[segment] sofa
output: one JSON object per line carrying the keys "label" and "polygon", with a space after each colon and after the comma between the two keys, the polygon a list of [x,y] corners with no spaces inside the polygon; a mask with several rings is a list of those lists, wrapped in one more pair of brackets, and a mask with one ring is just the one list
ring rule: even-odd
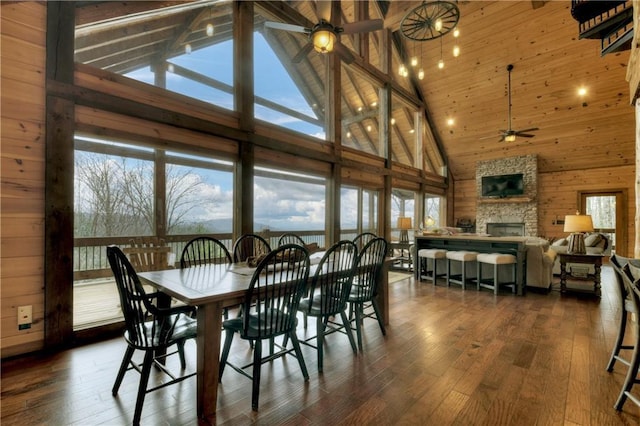
{"label": "sofa", "polygon": [[[587,254],[604,254],[609,246],[609,239],[606,235],[595,232],[586,234],[584,239],[586,251]],[[558,253],[566,253],[568,245],[568,237],[555,240],[550,247]],[[553,274],[558,275],[560,274],[560,262],[557,258],[553,266]],[[589,273],[594,273],[593,265],[589,265],[590,270]],[[572,264],[568,263],[567,266],[567,272],[572,265]],[[578,265],[583,267],[586,265]]]}

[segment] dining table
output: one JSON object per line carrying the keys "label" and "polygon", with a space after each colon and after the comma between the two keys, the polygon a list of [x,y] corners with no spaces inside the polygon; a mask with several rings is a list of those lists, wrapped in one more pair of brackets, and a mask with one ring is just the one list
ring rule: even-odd
{"label": "dining table", "polygon": [[[216,412],[223,313],[223,309],[239,305],[243,302],[256,268],[249,266],[244,262],[227,265],[223,264],[209,264],[181,269],[170,269],[137,273],[142,283],[150,286],[187,305],[196,307],[197,333],[196,341],[197,413],[199,418],[207,420],[214,418]],[[393,260],[385,259],[379,284],[378,303],[385,325],[389,323],[388,308],[388,269]],[[311,256],[311,267],[309,277],[312,277],[322,254],[316,253]],[[164,303],[168,303],[171,299],[167,296]]]}

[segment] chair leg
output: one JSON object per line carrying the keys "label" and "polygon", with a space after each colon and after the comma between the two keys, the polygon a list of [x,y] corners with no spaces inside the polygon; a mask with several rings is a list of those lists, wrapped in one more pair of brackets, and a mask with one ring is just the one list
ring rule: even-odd
{"label": "chair leg", "polygon": [[293,347],[305,381],[309,380],[309,377],[305,362],[302,353],[299,341],[294,329],[289,333]]}
{"label": "chair leg", "polygon": [[499,286],[498,267],[498,263],[494,264],[494,295],[497,295],[498,293]]}
{"label": "chair leg", "polygon": [[476,275],[477,291],[479,291],[481,286],[481,278],[482,264],[479,262],[477,262],[476,271]]}
{"label": "chair leg", "polygon": [[376,298],[372,299],[372,305],[375,312],[376,318],[380,327],[381,331],[383,335],[386,335],[386,331],[383,320],[380,314],[380,311]]}
{"label": "chair leg", "polygon": [[640,348],[638,344],[638,339],[640,339],[638,335],[640,331],[640,327],[636,324],[634,328],[636,341],[634,346],[630,364],[621,389],[620,390],[620,394],[614,406],[617,411],[622,411],[622,407],[627,399],[628,394],[633,386],[637,382],[638,372],[638,367],[640,367]]}
{"label": "chair leg", "polygon": [[340,314],[341,314],[342,321],[345,329],[345,331],[349,339],[352,349],[354,353],[357,353],[357,349],[350,324],[346,314],[343,310]]}
{"label": "chair leg", "polygon": [[115,396],[117,395],[119,388],[126,372],[129,364],[135,351],[133,347],[127,346],[120,368],[117,375],[116,380],[112,389],[112,395]]}
{"label": "chair leg", "polygon": [[322,319],[322,317],[317,317],[316,322],[316,331],[317,359],[318,371],[321,372],[323,371],[323,347],[324,341],[325,323]]}
{"label": "chair leg", "polygon": [[355,303],[354,309],[355,313],[355,320],[357,339],[359,350],[361,351],[363,350],[361,324],[362,320],[362,310],[361,312],[362,307],[360,303]]}
{"label": "chair leg", "polygon": [[254,347],[253,369],[252,380],[252,410],[257,411],[258,409],[259,396],[260,384],[261,362],[262,356],[262,342],[256,339]]}
{"label": "chair leg", "polygon": [[232,341],[235,333],[231,330],[226,330],[225,335],[225,340],[222,354],[220,359],[219,368],[219,382],[221,382],[222,377],[227,361]]}
{"label": "chair leg", "polygon": [[133,425],[139,425],[143,406],[146,393],[147,386],[154,357],[153,351],[146,351],[143,363],[140,380],[137,397],[136,404],[133,421]]}
{"label": "chair leg", "polygon": [[186,362],[184,350],[185,345],[186,341],[182,340],[177,342],[177,346],[182,371],[186,368]]}
{"label": "chair leg", "polygon": [[613,348],[611,356],[606,369],[608,372],[612,372],[616,361],[616,357],[618,356],[623,345],[622,345],[626,329],[627,321],[627,312],[624,308],[620,317],[620,321],[618,330],[618,334]]}

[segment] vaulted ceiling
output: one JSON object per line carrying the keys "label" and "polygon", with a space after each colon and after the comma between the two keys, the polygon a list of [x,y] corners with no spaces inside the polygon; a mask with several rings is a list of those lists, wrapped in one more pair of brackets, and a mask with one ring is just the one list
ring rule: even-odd
{"label": "vaulted ceiling", "polygon": [[[429,71],[420,83],[433,120],[433,125],[444,146],[451,172],[455,179],[475,179],[475,163],[480,160],[531,154],[538,154],[540,173],[635,164],[635,126],[634,109],[630,104],[629,86],[625,79],[630,51],[600,56],[600,40],[579,39],[578,23],[571,17],[571,1],[460,1],[459,41],[461,55],[454,59],[450,53],[455,39],[450,35],[444,35],[442,49],[446,67],[440,71],[436,66],[441,50],[439,40],[408,44],[408,48],[422,53],[422,60]],[[539,127],[532,139],[518,138],[514,143],[499,142],[498,130],[507,128],[508,102],[506,66],[513,63],[512,80],[512,127],[516,129]],[[403,16],[419,2],[393,1],[385,22],[386,26],[397,29]],[[582,98],[577,92],[583,85],[588,93]],[[456,121],[451,127],[447,125],[448,117]]]}
{"label": "vaulted ceiling", "polygon": [[[416,42],[399,37],[400,22],[407,12],[423,3],[419,1],[370,2],[370,16],[384,18],[384,25],[403,41],[404,55],[418,55],[425,72],[424,80],[416,80],[422,91],[433,131],[447,158],[449,170],[455,180],[474,179],[476,161],[531,154],[538,154],[540,173],[631,165],[635,162],[635,120],[626,78],[629,50],[601,56],[599,40],[579,39],[578,23],[571,17],[571,1],[523,1],[458,1],[460,38],[456,41],[450,34],[432,41]],[[107,63],[120,68],[117,72],[166,59],[183,47],[188,33],[190,38],[210,19],[217,28],[214,39],[222,40],[233,35],[229,15],[216,17],[208,10],[197,9],[206,1],[183,2],[159,2],[77,2],[76,24],[88,35],[85,39],[76,35],[76,60],[109,69]],[[161,13],[152,23],[132,18],[128,25],[144,25],[137,42],[146,54],[134,58],[134,50],[123,44],[134,38],[129,27],[105,23],[112,33],[98,44],[88,44],[96,30],[89,23],[170,5],[184,5],[184,17],[164,20]],[[519,138],[514,142],[500,142],[498,129],[508,129],[507,67],[510,63],[514,66],[512,74],[512,128],[517,129],[538,127],[533,138]],[[343,22],[353,22],[356,1],[342,0]],[[308,2],[282,2],[283,9],[310,10]],[[461,47],[461,56],[453,58],[451,52],[455,41]],[[311,65],[319,54],[311,51],[308,61]],[[442,54],[445,64],[441,71],[436,65]],[[588,90],[584,97],[577,95],[580,86]],[[372,33],[375,40],[380,41],[380,34]],[[190,42],[197,48],[199,41],[194,39]],[[455,124],[446,124],[452,118]]]}

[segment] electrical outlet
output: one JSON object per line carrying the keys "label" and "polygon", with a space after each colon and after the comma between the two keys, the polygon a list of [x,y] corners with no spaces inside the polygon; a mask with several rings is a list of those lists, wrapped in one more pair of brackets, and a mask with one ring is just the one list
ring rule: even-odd
{"label": "electrical outlet", "polygon": [[31,328],[32,320],[32,304],[27,306],[19,306],[17,310],[18,320],[18,330],[22,330]]}

